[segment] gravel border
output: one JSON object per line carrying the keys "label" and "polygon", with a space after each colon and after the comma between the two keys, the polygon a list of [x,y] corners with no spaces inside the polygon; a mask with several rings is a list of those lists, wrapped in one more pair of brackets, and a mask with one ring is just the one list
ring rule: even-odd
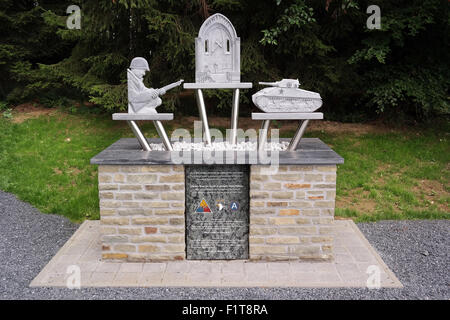
{"label": "gravel border", "polygon": [[147,300],[168,299],[253,299],[264,300],[275,299],[279,300],[344,299],[450,299],[450,277],[448,273],[450,243],[449,238],[450,220],[440,220],[380,221],[375,223],[361,223],[357,225],[384,261],[404,285],[404,289],[396,289],[332,288],[328,289],[294,288],[90,288],[75,290],[56,288],[29,288],[29,284],[71,236],[78,227],[63,216],[44,214],[29,204],[19,200],[12,194],[0,191],[0,271],[0,299],[143,299]]}

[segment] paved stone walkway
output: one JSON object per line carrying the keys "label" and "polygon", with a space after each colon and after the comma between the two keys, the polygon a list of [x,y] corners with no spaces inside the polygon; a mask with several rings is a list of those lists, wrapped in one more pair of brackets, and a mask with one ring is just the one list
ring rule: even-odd
{"label": "paved stone walkway", "polygon": [[73,266],[79,267],[81,278],[81,287],[322,287],[366,287],[368,278],[374,272],[367,273],[369,266],[377,266],[380,272],[381,287],[399,288],[404,287],[390,270],[351,220],[336,220],[334,230],[335,261],[322,263],[304,262],[251,262],[242,260],[226,261],[179,261],[160,263],[141,263],[105,262],[101,261],[101,251],[99,221],[85,221],[75,233],[31,283],[30,287],[66,287],[69,278],[73,273]]}

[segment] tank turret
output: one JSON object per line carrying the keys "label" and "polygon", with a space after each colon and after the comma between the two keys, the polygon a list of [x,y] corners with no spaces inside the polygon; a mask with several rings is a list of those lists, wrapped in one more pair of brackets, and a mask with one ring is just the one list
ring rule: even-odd
{"label": "tank turret", "polygon": [[252,95],[252,101],[258,108],[265,112],[313,112],[322,106],[322,100],[320,94],[315,92],[299,89],[299,83],[298,79],[282,79],[281,81],[273,82],[259,82],[259,84],[272,86],[271,87],[263,89]]}

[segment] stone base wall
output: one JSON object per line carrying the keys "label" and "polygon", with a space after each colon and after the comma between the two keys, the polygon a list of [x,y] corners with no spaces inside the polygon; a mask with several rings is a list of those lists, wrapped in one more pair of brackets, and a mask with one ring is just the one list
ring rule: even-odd
{"label": "stone base wall", "polygon": [[[185,178],[183,165],[99,165],[99,188],[102,243],[102,259],[142,262],[186,259],[185,246]],[[249,246],[250,260],[332,260],[332,239],[330,232],[334,217],[336,182],[336,165],[319,166],[287,165],[272,168],[268,166],[251,165],[250,178],[250,227]]]}
{"label": "stone base wall", "polygon": [[118,166],[108,165],[99,165],[99,188],[102,243],[102,259],[107,260],[120,260],[141,262],[150,261],[173,260],[185,260],[185,186],[184,167],[180,165],[157,165],[151,166],[122,165]]}
{"label": "stone base wall", "polygon": [[330,234],[332,224],[334,220],[334,215],[336,188],[336,165],[324,166],[284,165],[272,168],[265,166],[252,165],[250,179],[250,260],[328,260],[333,258],[332,251],[333,239]]}

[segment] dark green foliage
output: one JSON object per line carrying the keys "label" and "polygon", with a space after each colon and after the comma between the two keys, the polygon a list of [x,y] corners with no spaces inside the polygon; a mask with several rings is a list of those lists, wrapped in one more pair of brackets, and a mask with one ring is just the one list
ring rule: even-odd
{"label": "dark green foliage", "polygon": [[416,118],[423,119],[433,115],[444,114],[448,116],[450,112],[448,91],[450,86],[449,21],[449,1],[426,0],[404,1],[385,1],[372,1],[386,10],[382,12],[382,29],[375,31],[367,30],[361,41],[363,47],[355,51],[348,61],[351,65],[356,65],[360,71],[365,71],[361,78],[362,81],[371,85],[362,96],[360,103],[364,104],[379,113],[403,115],[411,115]]}
{"label": "dark green foliage", "polygon": [[[274,81],[283,78],[298,78],[304,89],[320,92],[324,101],[323,112],[330,118],[351,121],[357,121],[382,116],[394,119],[413,119],[424,120],[436,116],[449,115],[450,60],[449,35],[449,3],[445,0],[246,0],[196,0],[192,1],[156,0],[40,1],[22,1],[0,0],[0,73],[0,99],[13,103],[37,99],[46,105],[65,104],[71,100],[88,101],[109,111],[125,110],[127,98],[126,89],[126,70],[133,56],[143,56],[150,62],[151,73],[145,79],[148,86],[159,87],[182,78],[187,82],[194,81],[194,41],[200,26],[206,17],[217,12],[225,14],[233,23],[241,40],[241,64],[242,82]],[[227,113],[231,105],[231,91],[211,91],[205,93],[208,98],[210,112]],[[173,89],[165,95],[162,109],[190,111],[182,101],[195,98],[180,99],[180,89]],[[66,9],[69,4],[78,4],[82,11],[81,30],[69,30],[66,26]],[[366,27],[367,7],[374,4],[381,8],[381,30],[370,30]],[[254,90],[246,90],[241,97],[242,112],[246,114],[252,109],[251,96],[260,87],[256,85]]]}
{"label": "dark green foliage", "polygon": [[[46,11],[43,7],[35,5],[35,1],[24,1],[0,0],[0,73],[2,76],[0,79],[0,99],[4,99],[7,95],[10,102],[16,102],[33,97],[34,89],[32,88],[23,92],[23,85],[27,83],[35,82],[37,74],[34,70],[39,62],[47,64],[58,62],[62,57],[70,55],[71,48],[70,44],[61,40],[56,33],[58,29],[57,25],[48,23],[44,18],[46,15]],[[38,83],[33,83],[34,87],[40,87]]]}

